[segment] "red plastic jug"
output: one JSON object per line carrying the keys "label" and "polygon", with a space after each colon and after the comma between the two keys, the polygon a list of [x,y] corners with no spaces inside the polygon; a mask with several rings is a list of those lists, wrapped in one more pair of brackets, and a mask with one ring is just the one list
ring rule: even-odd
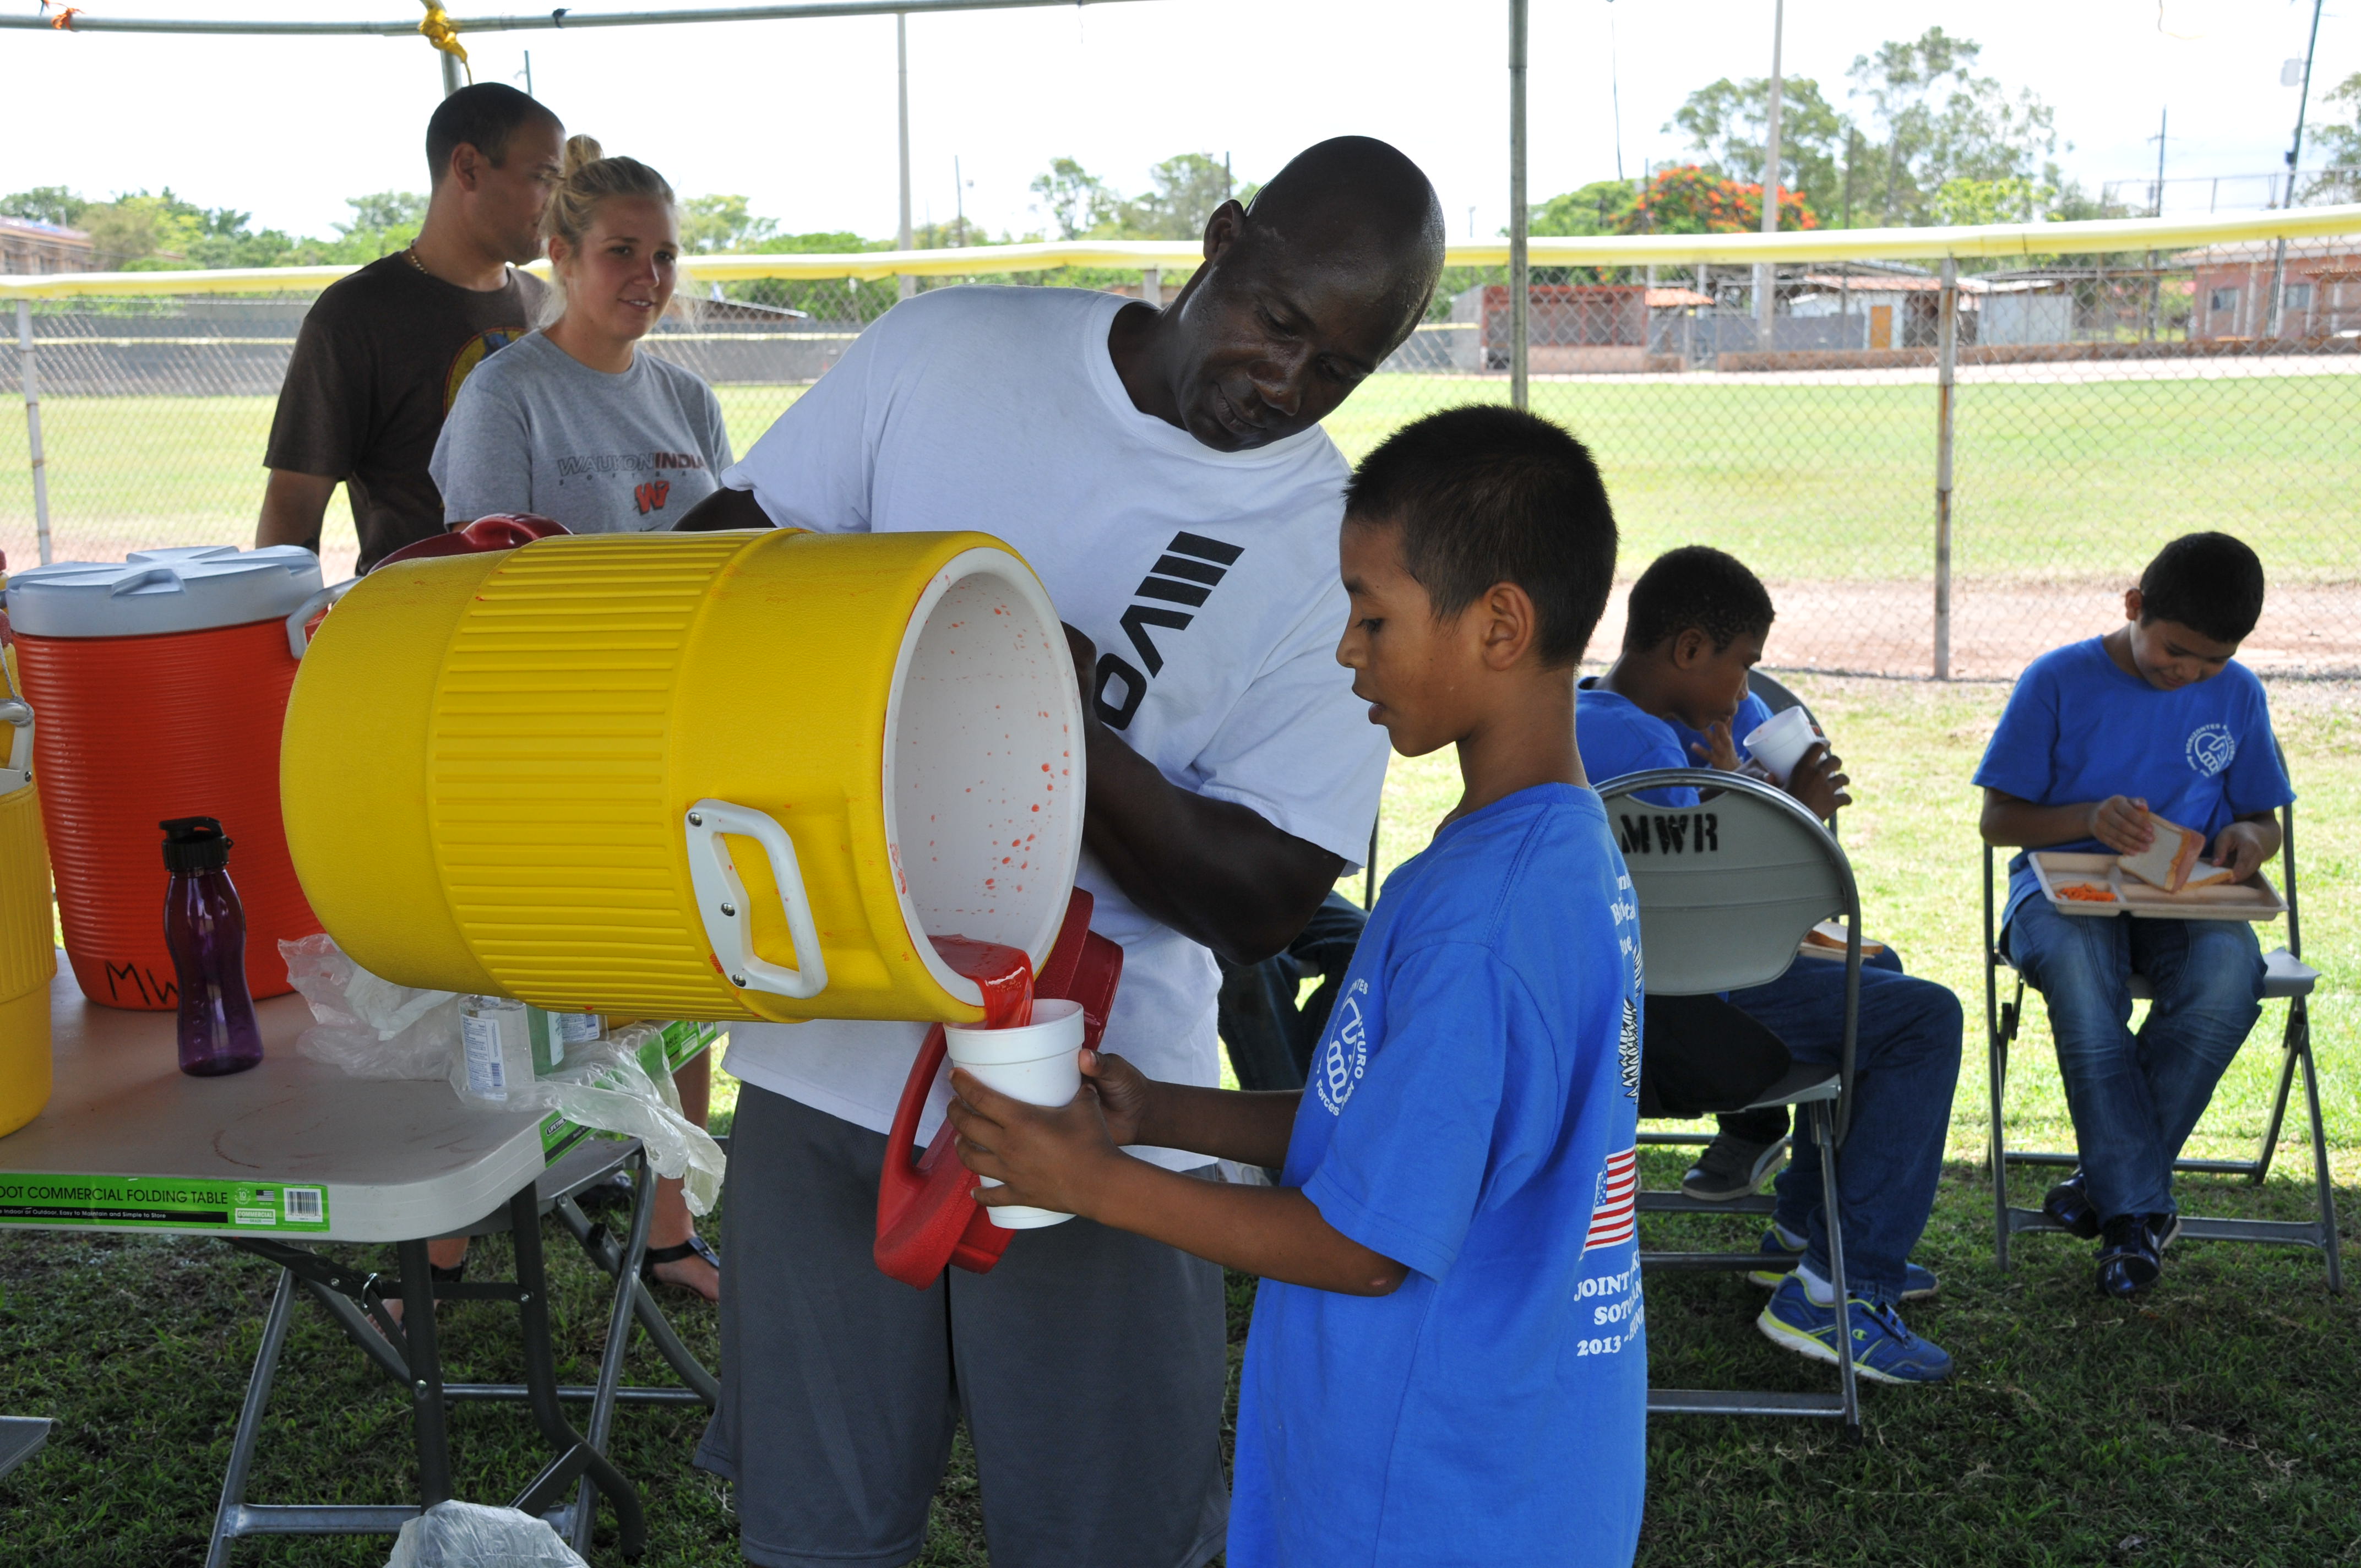
{"label": "red plastic jug", "polygon": [[[887,1157],[881,1174],[873,1258],[881,1271],[918,1289],[929,1288],[950,1264],[981,1274],[992,1270],[1015,1233],[994,1225],[972,1194],[975,1179],[955,1154],[956,1130],[947,1120],[915,1162],[904,1153],[915,1143],[917,1123],[948,1050],[940,1025],[930,1029],[904,1089],[888,1138]],[[1074,892],[1059,937],[1035,981],[1035,997],[1077,1001],[1083,1011],[1085,1046],[1095,1049],[1104,1033],[1121,976],[1124,951],[1118,944],[1088,929],[1094,901],[1087,891]]]}

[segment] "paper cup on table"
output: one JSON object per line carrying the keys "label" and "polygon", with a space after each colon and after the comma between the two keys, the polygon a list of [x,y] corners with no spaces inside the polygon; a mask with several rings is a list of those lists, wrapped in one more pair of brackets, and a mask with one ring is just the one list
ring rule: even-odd
{"label": "paper cup on table", "polygon": [[1750,757],[1760,763],[1783,788],[1787,784],[1789,775],[1808,748],[1820,740],[1804,708],[1798,706],[1782,710],[1742,739]]}
{"label": "paper cup on table", "polygon": [[[1078,1053],[1083,1043],[1083,1021],[1080,1003],[1065,1000],[1038,1000],[1033,1004],[1033,1024],[1023,1027],[994,1029],[980,1025],[945,1026],[950,1060],[991,1089],[1037,1106],[1056,1107],[1069,1103],[1082,1086]],[[1071,1219],[1071,1214],[1022,1204],[985,1208],[991,1222],[1004,1230],[1044,1228]],[[999,1187],[1000,1181],[985,1178],[982,1184]]]}

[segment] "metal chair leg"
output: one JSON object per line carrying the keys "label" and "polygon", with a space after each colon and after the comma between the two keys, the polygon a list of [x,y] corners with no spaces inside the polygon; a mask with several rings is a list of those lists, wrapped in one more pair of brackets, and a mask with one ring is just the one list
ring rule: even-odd
{"label": "metal chair leg", "polygon": [[1824,1211],[1827,1222],[1832,1288],[1835,1297],[1837,1322],[1834,1345],[1839,1370],[1843,1431],[1848,1440],[1858,1442],[1861,1436],[1857,1375],[1850,1350],[1850,1297],[1843,1252],[1836,1156],[1826,1101],[1813,1102],[1809,1109],[1822,1168]]}
{"label": "metal chair leg", "polygon": [[2019,982],[2015,1003],[1995,1014],[1988,1005],[1988,1076],[1990,1104],[1988,1131],[1995,1231],[1995,1256],[1997,1268],[2005,1273],[2010,1267],[2010,1225],[2006,1170],[2007,1165],[2004,1123],[2004,1097],[2008,1048],[2014,1031],[2014,1020],[2022,1009],[2023,987]]}
{"label": "metal chair leg", "polygon": [[204,1568],[226,1568],[233,1522],[244,1505],[246,1488],[277,1365],[284,1346],[297,1287],[294,1274],[282,1268],[265,1320],[260,1344],[236,1427],[206,1556]]}
{"label": "metal chair leg", "polygon": [[2282,1131],[2297,1070],[2301,1037],[2308,1035],[2303,997],[2290,998],[2289,1014],[2282,1040],[2282,1056],[2272,1105],[2247,1180],[2257,1187],[2264,1182]]}
{"label": "metal chair leg", "polygon": [[[2308,1010],[2304,1013],[2301,1039],[2303,1077],[2313,1155],[2318,1211],[2330,1292],[2341,1294],[2343,1285],[2340,1245],[2327,1144],[2321,1107],[2316,1063],[2309,1045]],[[2305,999],[2296,998],[2292,1006],[2303,1010]]]}

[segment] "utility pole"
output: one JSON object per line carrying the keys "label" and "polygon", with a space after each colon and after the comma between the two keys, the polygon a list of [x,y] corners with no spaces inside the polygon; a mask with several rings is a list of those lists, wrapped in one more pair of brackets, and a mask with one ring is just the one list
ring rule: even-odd
{"label": "utility pole", "polygon": [[[906,13],[895,13],[897,56],[899,159],[899,215],[898,247],[906,252],[913,247],[908,83],[907,80]],[[907,300],[916,293],[916,276],[906,273],[897,277],[898,298]]]}
{"label": "utility pole", "polygon": [[[1779,227],[1778,186],[1782,162],[1781,121],[1783,90],[1782,49],[1784,28],[1784,0],[1774,0],[1773,57],[1768,88],[1766,146],[1763,177],[1762,233],[1775,236]],[[1754,285],[1758,328],[1758,351],[1773,352],[1775,313],[1775,265],[1767,259],[1754,268]]]}
{"label": "utility pole", "polygon": [[1610,38],[1610,97],[1613,124],[1617,180],[1620,185],[1625,180],[1620,133],[1620,67],[1614,15],[1612,8],[1613,0],[1608,0]]}
{"label": "utility pole", "polygon": [[954,160],[955,203],[955,220],[958,236],[958,245],[963,248],[966,245],[963,209],[963,196],[964,185],[960,157],[955,154]]}
{"label": "utility pole", "polygon": [[2166,159],[2167,130],[2169,124],[2169,105],[2160,112],[2159,131],[2154,138],[2158,148],[2157,173],[2151,214],[2151,217],[2160,217],[2164,192]]}
{"label": "utility pole", "polygon": [[1527,52],[1529,0],[1509,0],[1510,147],[1510,361],[1512,406],[1521,411],[1529,408],[1529,307],[1530,303],[1529,222],[1527,182]]}
{"label": "utility pole", "polygon": [[[2323,0],[2315,0],[2293,140],[2286,159],[2289,174],[2286,204],[2291,208],[2297,196],[2295,188]],[[2279,337],[2282,325],[2283,278],[2287,243],[2283,235],[2275,247],[2269,286],[2268,336]]]}

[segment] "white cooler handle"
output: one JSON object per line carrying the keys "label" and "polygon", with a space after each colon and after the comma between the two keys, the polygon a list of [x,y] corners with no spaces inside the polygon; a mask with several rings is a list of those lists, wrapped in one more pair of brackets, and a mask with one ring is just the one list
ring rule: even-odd
{"label": "white cooler handle", "polygon": [[[703,799],[687,809],[685,825],[693,886],[708,940],[731,986],[797,999],[809,999],[825,989],[829,979],[809,900],[791,839],[778,822],[767,814],[719,800]],[[752,938],[751,912],[745,889],[723,841],[724,834],[752,839],[763,848],[782,898],[799,967],[777,964],[755,956]]]}
{"label": "white cooler handle", "polygon": [[309,640],[305,628],[313,617],[337,602],[361,580],[356,577],[321,588],[307,598],[301,606],[287,618],[285,621],[290,652],[299,662],[307,651]]}
{"label": "white cooler handle", "polygon": [[[34,731],[34,713],[29,705],[13,697],[0,698],[0,724],[11,727],[14,735],[5,751],[0,752],[0,793],[14,793],[27,782],[31,766]],[[0,693],[8,690],[5,676],[0,674]]]}

